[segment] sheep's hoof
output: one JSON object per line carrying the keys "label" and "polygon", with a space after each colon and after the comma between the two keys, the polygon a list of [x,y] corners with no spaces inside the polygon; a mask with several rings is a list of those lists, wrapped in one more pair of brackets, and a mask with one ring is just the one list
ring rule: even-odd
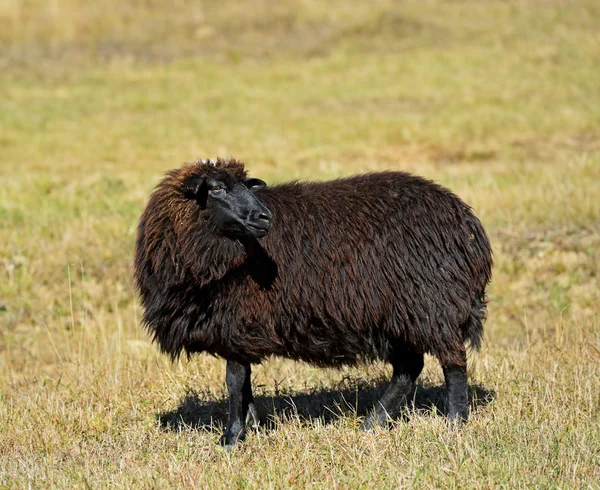
{"label": "sheep's hoof", "polygon": [[370,431],[375,429],[375,425],[373,421],[369,418],[361,425],[360,430],[360,431],[365,432]]}
{"label": "sheep's hoof", "polygon": [[216,452],[221,453],[230,453],[235,447],[235,445],[231,445],[221,443],[217,444],[215,448]]}
{"label": "sheep's hoof", "polygon": [[238,433],[226,433],[221,437],[219,445],[225,449],[225,451],[229,451],[244,440],[246,435],[246,431],[244,430]]}
{"label": "sheep's hoof", "polygon": [[363,423],[360,429],[362,431],[369,431],[374,430],[377,428],[385,425],[385,421],[380,420],[376,413],[372,412],[368,416]]}
{"label": "sheep's hoof", "polygon": [[446,420],[449,427],[454,428],[459,428],[463,426],[467,423],[469,417],[468,413],[462,413],[456,412],[454,413],[449,413]]}

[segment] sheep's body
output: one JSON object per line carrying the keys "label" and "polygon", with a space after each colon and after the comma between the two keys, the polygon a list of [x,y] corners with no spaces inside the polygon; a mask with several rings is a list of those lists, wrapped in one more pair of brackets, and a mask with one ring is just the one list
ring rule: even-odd
{"label": "sheep's body", "polygon": [[[276,355],[324,366],[337,366],[378,359],[394,362],[394,353],[434,354],[444,365],[464,365],[464,343],[479,348],[485,307],[485,289],[491,274],[491,249],[485,232],[470,208],[451,192],[427,180],[400,172],[377,173],[320,183],[294,183],[272,186],[255,194],[271,210],[273,226],[264,238],[234,240],[218,235],[203,218],[203,211],[181,198],[177,190],[181,181],[194,171],[194,166],[172,172],[156,189],[141,219],[136,254],[136,278],[145,311],[144,320],[164,352],[174,355],[204,351],[243,363],[258,363],[267,356]],[[243,170],[233,163],[228,172],[244,176]]]}

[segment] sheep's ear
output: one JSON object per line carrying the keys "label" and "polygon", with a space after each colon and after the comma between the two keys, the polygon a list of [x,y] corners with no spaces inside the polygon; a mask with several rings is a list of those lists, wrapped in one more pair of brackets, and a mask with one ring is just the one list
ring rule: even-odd
{"label": "sheep's ear", "polygon": [[259,179],[255,178],[250,178],[245,180],[245,184],[247,188],[253,191],[257,191],[263,189],[267,187],[267,184],[263,181]]}
{"label": "sheep's ear", "polygon": [[196,200],[201,207],[205,209],[208,195],[208,186],[205,178],[201,177],[190,177],[184,181],[183,186],[183,190],[184,194],[187,198]]}

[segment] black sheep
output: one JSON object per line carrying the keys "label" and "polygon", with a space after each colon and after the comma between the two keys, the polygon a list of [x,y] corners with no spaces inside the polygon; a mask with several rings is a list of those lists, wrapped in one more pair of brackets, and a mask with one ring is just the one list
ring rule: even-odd
{"label": "black sheep", "polygon": [[163,351],[175,358],[182,353],[208,352],[227,359],[226,381],[229,393],[229,420],[222,440],[228,447],[244,437],[246,416],[256,417],[250,381],[251,365],[273,354],[322,366],[339,366],[380,359],[392,363],[393,373],[389,387],[362,427],[369,428],[398,413],[423,366],[425,352],[438,358],[443,368],[448,394],[448,417],[457,423],[468,420],[467,377],[465,343],[479,349],[486,306],[485,290],[491,276],[492,256],[487,235],[468,205],[446,189],[430,181],[402,172],[383,172],[318,183],[288,183],[267,188],[263,180],[247,178],[243,165],[235,160],[198,161],[169,172],[154,191],[140,220],[135,253],[135,278],[144,311],[143,320]]}

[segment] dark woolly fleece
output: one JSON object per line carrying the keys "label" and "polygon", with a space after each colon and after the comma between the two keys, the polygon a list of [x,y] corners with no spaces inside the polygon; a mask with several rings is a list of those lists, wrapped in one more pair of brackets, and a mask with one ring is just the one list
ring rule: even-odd
{"label": "dark woolly fleece", "polygon": [[485,289],[491,277],[491,247],[482,225],[465,203],[448,190],[428,180],[400,172],[375,173],[325,182],[281,184],[261,189],[256,195],[273,212],[273,226],[264,238],[233,240],[219,235],[212,225],[210,203],[205,209],[185,195],[183,183],[191,176],[215,176],[232,182],[246,178],[242,163],[220,159],[216,166],[197,162],[169,172],[153,193],[139,223],[135,257],[135,280],[141,294],[145,323],[164,352],[176,357],[182,353],[206,352],[241,362],[258,363],[267,356],[276,355],[324,366],[337,366],[375,359],[390,360],[393,350],[433,354],[444,364],[464,365],[464,342],[480,347],[485,309]]}

